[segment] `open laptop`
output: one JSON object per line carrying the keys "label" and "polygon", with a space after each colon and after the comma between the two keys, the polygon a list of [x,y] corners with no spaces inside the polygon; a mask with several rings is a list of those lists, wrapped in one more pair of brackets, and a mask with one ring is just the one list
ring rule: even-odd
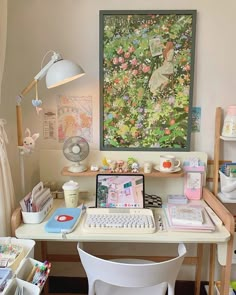
{"label": "open laptop", "polygon": [[140,174],[97,174],[96,179],[96,208],[122,208],[137,209],[141,209],[145,207],[144,196],[145,196],[144,187],[145,187],[144,180],[144,175]]}

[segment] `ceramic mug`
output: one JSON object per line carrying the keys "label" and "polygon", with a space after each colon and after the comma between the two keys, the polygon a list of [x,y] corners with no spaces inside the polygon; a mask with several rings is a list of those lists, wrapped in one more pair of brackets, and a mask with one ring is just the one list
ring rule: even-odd
{"label": "ceramic mug", "polygon": [[152,163],[150,162],[144,162],[144,173],[151,173],[152,171]]}
{"label": "ceramic mug", "polygon": [[160,171],[165,172],[172,172],[176,170],[180,165],[180,160],[176,159],[177,158],[173,155],[160,155]]}

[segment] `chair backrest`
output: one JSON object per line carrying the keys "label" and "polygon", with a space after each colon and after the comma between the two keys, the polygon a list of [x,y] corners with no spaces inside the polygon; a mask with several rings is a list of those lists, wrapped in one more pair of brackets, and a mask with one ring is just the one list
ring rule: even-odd
{"label": "chair backrest", "polygon": [[89,287],[89,295],[98,294],[95,290],[95,286],[96,282],[101,281],[107,284],[128,288],[144,288],[152,286],[156,286],[161,283],[166,282],[168,286],[168,295],[174,295],[175,282],[184,258],[187,252],[184,244],[178,244],[178,256],[172,259],[159,263],[147,260],[127,259],[113,261],[111,260],[105,260],[94,256],[81,249],[78,242],[77,247],[80,257],[83,266],[87,275]]}

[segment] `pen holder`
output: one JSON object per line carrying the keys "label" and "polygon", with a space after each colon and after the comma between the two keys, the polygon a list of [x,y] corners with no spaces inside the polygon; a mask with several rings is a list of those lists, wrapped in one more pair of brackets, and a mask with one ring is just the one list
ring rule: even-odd
{"label": "pen holder", "polygon": [[53,199],[52,197],[48,199],[48,200],[45,204],[41,211],[37,212],[23,212],[22,210],[22,215],[23,221],[24,223],[35,224],[41,223],[48,214],[52,208],[53,206]]}
{"label": "pen holder", "polygon": [[16,277],[31,284],[38,286],[41,291],[48,277],[50,269],[50,267],[45,267],[45,264],[41,262],[31,258],[26,258],[22,263],[19,268],[16,274]]}

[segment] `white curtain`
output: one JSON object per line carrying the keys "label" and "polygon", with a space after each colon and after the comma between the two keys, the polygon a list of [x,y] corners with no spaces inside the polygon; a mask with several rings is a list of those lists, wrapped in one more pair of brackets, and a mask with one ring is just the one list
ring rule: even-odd
{"label": "white curtain", "polygon": [[7,27],[7,0],[0,0],[0,104],[1,102],[1,92],[2,80],[4,68],[5,57],[6,45]]}
{"label": "white curtain", "polygon": [[15,198],[12,178],[9,164],[6,149],[6,145],[5,145],[8,141],[7,136],[4,129],[4,124],[7,122],[3,119],[0,119],[0,236],[11,236],[11,223],[10,223],[12,212],[15,206]]}
{"label": "white curtain", "polygon": [[[8,142],[7,136],[4,127],[6,121],[0,118],[0,236],[11,236],[11,223],[10,223],[12,212],[14,208],[15,198],[12,178],[8,159],[6,149],[6,145]],[[1,103],[1,93],[3,76],[4,68],[6,47],[7,25],[7,0],[0,0],[0,105]]]}

